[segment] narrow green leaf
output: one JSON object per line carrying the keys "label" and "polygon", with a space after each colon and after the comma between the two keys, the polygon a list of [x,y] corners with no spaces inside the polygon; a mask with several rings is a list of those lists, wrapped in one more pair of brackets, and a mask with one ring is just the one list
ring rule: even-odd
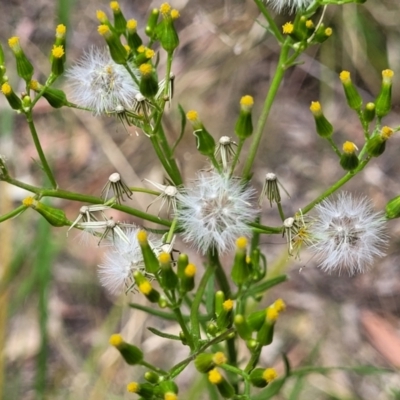
{"label": "narrow green leaf", "polygon": [[186,114],[183,108],[180,104],[178,104],[178,108],[181,118],[181,129],[180,134],[177,140],[173,146],[172,149],[172,154],[173,154],[176,148],[182,139],[183,137],[186,125]]}
{"label": "narrow green leaf", "polygon": [[255,296],[255,295],[264,293],[264,292],[272,287],[277,285],[287,280],[287,275],[281,275],[274,278],[265,281],[250,288],[246,291],[246,296]]}
{"label": "narrow green leaf", "polygon": [[154,328],[150,327],[147,328],[147,329],[154,334],[160,337],[172,340],[181,341],[181,338],[178,336],[170,334],[165,333],[158,330]]}

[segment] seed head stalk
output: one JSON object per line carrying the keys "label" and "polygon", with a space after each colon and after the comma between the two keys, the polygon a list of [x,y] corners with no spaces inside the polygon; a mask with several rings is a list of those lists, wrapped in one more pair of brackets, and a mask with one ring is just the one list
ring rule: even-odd
{"label": "seed head stalk", "polygon": [[283,43],[277,67],[261,113],[253,137],[249,152],[243,171],[243,180],[247,181],[250,179],[252,167],[256,156],[266,123],[272,106],[281,83],[287,66],[288,56],[292,42],[292,39],[288,37]]}

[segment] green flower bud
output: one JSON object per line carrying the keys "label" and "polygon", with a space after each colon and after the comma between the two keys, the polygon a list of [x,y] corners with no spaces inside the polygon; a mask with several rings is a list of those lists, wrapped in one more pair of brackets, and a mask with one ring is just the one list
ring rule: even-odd
{"label": "green flower bud", "polygon": [[397,196],[389,201],[386,206],[386,218],[388,219],[392,219],[399,218],[400,216],[400,196]]}
{"label": "green flower bud", "polygon": [[145,399],[149,399],[153,397],[154,392],[154,388],[151,384],[145,383],[140,384],[137,382],[130,382],[127,386],[127,391],[131,393],[135,393],[141,396]]}
{"label": "green flower bud", "polygon": [[198,118],[198,114],[195,110],[190,110],[186,115],[190,122],[191,122],[194,129],[193,133],[196,138],[197,146],[198,151],[203,155],[210,157],[214,156],[216,145],[214,138],[210,134],[204,127],[200,120]]}
{"label": "green flower bud", "polygon": [[153,371],[147,371],[144,375],[144,379],[153,384],[157,384],[159,382],[160,378],[160,376],[156,373]]}
{"label": "green flower bud", "polygon": [[210,383],[216,385],[219,392],[224,398],[230,398],[234,396],[235,392],[233,387],[226,380],[220,373],[216,368],[215,368],[208,372],[208,379]]}
{"label": "green flower bud", "polygon": [[64,211],[49,206],[43,203],[38,201],[31,197],[27,197],[22,202],[24,206],[32,208],[42,215],[52,226],[59,227],[70,225],[70,221],[66,217]]}
{"label": "green flower bud", "polygon": [[375,117],[375,104],[371,102],[367,103],[363,112],[363,117],[364,121],[368,123],[372,122]]}
{"label": "green flower bud", "polygon": [[179,45],[179,38],[174,25],[173,21],[179,17],[179,12],[176,10],[171,10],[171,6],[167,3],[163,3],[160,8],[160,12],[163,16],[163,20],[157,25],[156,30],[156,35],[159,40],[161,45],[168,53],[172,53]]}
{"label": "green flower bud", "polygon": [[231,277],[234,283],[238,286],[240,286],[250,278],[251,278],[250,270],[248,265],[246,261],[246,257],[247,239],[244,237],[239,237],[236,242],[236,249],[233,267],[231,271]]}
{"label": "green flower bud", "polygon": [[151,38],[153,37],[155,33],[155,29],[158,21],[159,14],[159,10],[157,9],[153,9],[149,17],[145,30],[146,35],[150,37]]}
{"label": "green flower bud", "polygon": [[218,352],[214,354],[208,353],[200,353],[196,358],[194,362],[194,364],[197,370],[202,373],[206,373],[217,366],[218,366],[227,362],[227,358],[222,352]]}
{"label": "green flower bud", "polygon": [[360,110],[362,105],[363,101],[355,86],[353,84],[350,77],[350,72],[346,71],[342,71],[340,74],[340,80],[341,80],[349,107],[355,110]]}
{"label": "green flower bud", "polygon": [[127,40],[128,44],[134,52],[135,54],[138,47],[139,48],[142,44],[143,43],[141,38],[140,37],[137,33],[137,21],[133,19],[129,19],[131,20],[128,20],[126,25],[127,33]]}
{"label": "green flower bud", "polygon": [[163,394],[169,393],[173,393],[177,394],[179,389],[175,382],[171,381],[167,380],[169,381],[162,381],[159,386]]}
{"label": "green flower bud", "polygon": [[128,56],[127,50],[125,48],[122,44],[119,38],[116,34],[112,32],[109,26],[105,24],[101,24],[103,25],[99,25],[98,30],[99,34],[103,36],[109,48],[111,58],[118,64],[126,64]]}
{"label": "green flower bud", "polygon": [[22,104],[21,99],[17,96],[8,82],[6,82],[2,84],[1,89],[2,92],[5,96],[12,109],[16,110],[20,110],[22,108]]}
{"label": "green flower bud", "polygon": [[110,336],[109,342],[112,346],[116,347],[128,365],[134,365],[140,363],[143,359],[143,352],[139,348],[124,341],[120,334],[114,334]]}
{"label": "green flower bud", "polygon": [[252,333],[252,332],[245,319],[243,315],[237,314],[234,318],[234,324],[237,331],[239,335],[242,339],[247,340],[251,339]]}
{"label": "green flower bud", "polygon": [[225,301],[225,294],[221,291],[217,291],[215,294],[215,315],[218,317],[222,311],[223,309],[223,304]]}
{"label": "green flower bud", "polygon": [[[48,102],[53,108],[60,108],[63,106],[68,104],[68,102],[65,94],[62,90],[54,88],[48,87],[47,87],[43,93],[42,95]],[[43,90],[44,86],[42,85],[38,82],[34,80],[31,80],[30,84],[30,88],[36,92],[39,92]]]}
{"label": "green flower bud", "polygon": [[144,276],[140,271],[135,271],[133,275],[135,281],[137,285],[140,292],[145,295],[148,300],[153,303],[157,303],[160,299],[160,295],[158,291],[153,288],[151,284]]}
{"label": "green flower bud", "polygon": [[357,155],[356,154],[356,150],[358,150],[357,146],[354,143],[347,141],[343,144],[343,152],[341,156],[340,163],[340,164],[344,170],[351,171],[358,167],[359,163],[359,160]]}
{"label": "green flower bud", "polygon": [[171,257],[169,253],[162,252],[158,257],[160,264],[160,283],[164,290],[173,290],[177,288],[178,284],[178,278],[177,276],[171,267]]}
{"label": "green flower bud", "polygon": [[252,116],[251,112],[254,102],[253,98],[248,95],[241,97],[240,104],[241,108],[239,116],[235,126],[235,133],[239,139],[244,140],[251,136],[253,131]]}
{"label": "green flower bud", "polygon": [[[150,64],[144,64],[146,63],[152,58],[153,58],[155,54],[154,50],[153,50],[142,45],[137,48],[137,54],[134,61],[136,65],[140,66],[143,64],[148,65],[152,65]],[[149,67],[145,67],[145,69],[148,68]]]}
{"label": "green flower bud", "polygon": [[322,138],[327,138],[331,136],[333,132],[333,127],[331,123],[327,120],[322,111],[322,110],[321,106],[319,102],[311,102],[311,104],[310,109],[314,117],[315,122],[316,126],[316,130],[319,136],[324,137]]}
{"label": "green flower bud", "polygon": [[144,97],[150,98],[154,97],[158,91],[158,80],[152,65],[147,63],[143,63],[145,64],[140,65],[139,70],[141,77],[139,88]]}
{"label": "green flower bud", "polygon": [[25,55],[20,45],[18,37],[12,37],[7,41],[16,58],[17,72],[18,76],[19,76],[27,82],[29,82],[33,75],[34,69],[32,65]]}
{"label": "green flower bud", "polygon": [[386,146],[386,142],[390,137],[393,133],[393,129],[387,126],[382,127],[382,128],[380,133],[370,138],[367,143],[367,150],[369,154],[373,157],[377,157],[381,155],[384,151]]}
{"label": "green flower bud", "polygon": [[115,31],[119,34],[121,34],[125,32],[127,22],[122,12],[121,11],[119,4],[117,1],[111,1],[110,4],[114,17],[114,25]]}
{"label": "green flower bud", "polygon": [[206,332],[211,336],[216,336],[218,333],[218,328],[215,322],[211,321],[207,323]]}
{"label": "green flower bud", "polygon": [[332,34],[333,32],[332,28],[328,27],[325,27],[325,25],[323,23],[319,25],[319,27],[315,33],[315,34],[314,38],[312,42],[317,43],[322,43],[328,39]]}
{"label": "green flower bud", "polygon": [[181,289],[184,294],[193,290],[195,286],[195,280],[196,268],[194,264],[188,264],[185,269],[184,272],[183,276],[181,279]]}
{"label": "green flower bud", "polygon": [[58,46],[54,45],[52,51],[52,63],[51,67],[53,75],[57,76],[61,75],[64,71],[64,56],[65,54],[64,49],[62,45]]}
{"label": "green flower bud", "polygon": [[146,271],[151,274],[155,274],[159,269],[159,264],[158,260],[147,239],[147,235],[146,231],[142,230],[137,233],[138,242],[141,248],[145,266]]}
{"label": "green flower bud", "polygon": [[387,69],[382,72],[382,81],[381,90],[375,102],[376,106],[376,114],[379,118],[386,116],[389,112],[391,108],[392,96],[391,91],[392,93],[392,80],[394,73],[391,69]]}
{"label": "green flower bud", "polygon": [[226,328],[232,324],[233,308],[234,304],[233,300],[229,299],[225,301],[224,301],[222,305],[222,309],[220,313],[217,318],[216,322],[219,329],[222,330]]}
{"label": "green flower bud", "polygon": [[187,254],[183,253],[182,253],[178,256],[177,265],[177,273],[179,278],[182,279],[184,278],[185,274],[185,270],[187,266],[189,263],[189,259]]}
{"label": "green flower bud", "polygon": [[262,388],[266,386],[271,382],[277,378],[278,376],[275,370],[276,369],[270,368],[265,369],[259,368],[255,368],[250,374],[250,381],[254,387]]}

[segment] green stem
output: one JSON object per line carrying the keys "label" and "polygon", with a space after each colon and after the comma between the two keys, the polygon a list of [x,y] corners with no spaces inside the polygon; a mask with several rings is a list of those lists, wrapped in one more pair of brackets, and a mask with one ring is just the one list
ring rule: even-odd
{"label": "green stem", "polygon": [[341,157],[341,153],[340,151],[334,142],[331,137],[328,137],[326,138],[329,143],[331,146],[333,150],[338,156],[340,159]]}
{"label": "green stem", "polygon": [[216,267],[215,274],[216,272],[216,277],[220,290],[222,290],[228,300],[232,294],[229,282],[225,272],[220,262],[218,254],[216,249],[212,249],[211,252],[210,259],[215,267]]}
{"label": "green stem", "polygon": [[159,374],[165,375],[169,374],[167,372],[146,362],[147,361],[142,360],[139,364]]}
{"label": "green stem", "polygon": [[[93,204],[103,204],[103,199],[98,197],[71,192],[59,189],[44,189],[27,184],[11,178],[6,178],[5,181],[15,186],[20,187],[37,195],[40,197],[53,197],[66,199],[74,201],[83,202]],[[154,222],[168,227],[171,226],[171,221],[165,220],[158,217],[124,205],[113,204],[111,208],[122,211],[126,213],[148,221]]]}
{"label": "green stem", "polygon": [[285,63],[286,63],[292,40],[288,37],[283,44],[280,55],[276,71],[267,96],[259,119],[255,130],[247,159],[242,174],[244,180],[250,180],[252,167],[255,159],[263,133],[263,131],[276,95],[284,75],[286,67]]}
{"label": "green stem", "polygon": [[283,229],[282,227],[273,227],[265,226],[255,222],[251,223],[249,223],[249,227],[250,225],[255,231],[259,233],[270,234],[278,234],[282,233]]}
{"label": "green stem", "polygon": [[196,349],[198,349],[200,345],[200,340],[201,336],[199,319],[200,307],[203,295],[208,281],[215,272],[216,266],[210,259],[204,274],[201,280],[193,301],[190,314],[191,316],[191,330],[194,343]]}
{"label": "green stem", "polygon": [[258,8],[268,22],[270,31],[271,31],[278,41],[279,43],[283,43],[284,42],[284,38],[278,27],[266,8],[262,0],[254,0]]}
{"label": "green stem", "polygon": [[38,154],[43,168],[52,186],[55,190],[58,186],[54,176],[48,163],[42,148],[41,145],[35,126],[33,122],[32,111],[29,111],[26,115],[26,117],[31,134]]}
{"label": "green stem", "polygon": [[252,352],[251,357],[249,361],[244,370],[245,373],[250,373],[255,367],[259,359],[261,352],[262,348],[263,347],[259,345],[256,349]]}
{"label": "green stem", "polygon": [[14,210],[1,216],[0,217],[0,223],[1,223],[16,216],[24,211],[27,207],[23,205],[21,205]]}
{"label": "green stem", "polygon": [[285,219],[285,217],[281,203],[277,203],[278,210],[282,221],[286,220]]}
{"label": "green stem", "polygon": [[370,158],[367,158],[359,164],[359,165],[355,171],[349,172],[318,197],[303,208],[301,210],[302,214],[308,213],[314,206],[322,201],[333,193],[346,183],[358,173],[363,170],[370,160]]}
{"label": "green stem", "polygon": [[237,150],[231,166],[230,177],[233,175],[234,171],[235,168],[239,159],[240,155],[241,152],[243,147],[244,142],[245,141],[241,139],[239,142]]}
{"label": "green stem", "polygon": [[177,305],[173,310],[174,313],[176,317],[176,319],[179,324],[181,328],[185,338],[187,341],[187,343],[192,351],[195,350],[194,335],[193,336],[191,335],[185,322],[182,314],[180,309]]}

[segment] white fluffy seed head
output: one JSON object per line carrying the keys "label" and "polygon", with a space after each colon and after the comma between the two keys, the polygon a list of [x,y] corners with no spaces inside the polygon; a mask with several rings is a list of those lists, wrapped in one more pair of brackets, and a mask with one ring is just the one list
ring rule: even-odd
{"label": "white fluffy seed head", "polygon": [[203,254],[214,247],[221,253],[233,249],[237,238],[241,236],[250,236],[251,230],[247,224],[254,220],[258,212],[257,208],[253,203],[255,190],[250,187],[244,187],[240,181],[214,172],[208,174],[200,173],[193,188],[178,194],[179,206],[177,212],[178,223],[183,229],[183,237],[186,242],[192,242]]}
{"label": "white fluffy seed head", "polygon": [[[140,228],[134,228],[125,231],[128,242],[122,240],[119,236],[115,236],[114,244],[110,247],[104,256],[103,263],[99,265],[99,278],[102,285],[112,294],[119,294],[124,287],[130,287],[132,280],[132,273],[137,270],[144,271],[144,265],[142,252],[136,236]],[[158,239],[155,235],[148,233],[148,237],[149,243],[157,255],[162,245],[162,241]]]}
{"label": "white fluffy seed head", "polygon": [[311,248],[318,258],[320,268],[327,272],[338,272],[339,274],[343,271],[351,275],[364,272],[371,266],[375,257],[384,257],[387,244],[387,237],[385,233],[385,221],[382,214],[374,212],[371,202],[365,197],[353,197],[350,193],[343,192],[335,199],[327,199],[315,207],[317,214],[314,222],[309,226],[313,240]]}
{"label": "white fluffy seed head", "polygon": [[300,9],[304,9],[308,7],[313,1],[314,0],[266,0],[267,3],[278,12],[280,12],[284,10],[289,10],[290,12],[294,12]]}
{"label": "white fluffy seed head", "polygon": [[135,97],[139,92],[138,88],[127,71],[124,66],[116,64],[111,58],[110,54],[106,48],[98,48],[92,47],[83,56],[67,73],[67,76],[71,90],[71,96],[77,104],[91,109],[95,115],[113,112],[122,106],[125,109],[132,109],[134,103]]}

